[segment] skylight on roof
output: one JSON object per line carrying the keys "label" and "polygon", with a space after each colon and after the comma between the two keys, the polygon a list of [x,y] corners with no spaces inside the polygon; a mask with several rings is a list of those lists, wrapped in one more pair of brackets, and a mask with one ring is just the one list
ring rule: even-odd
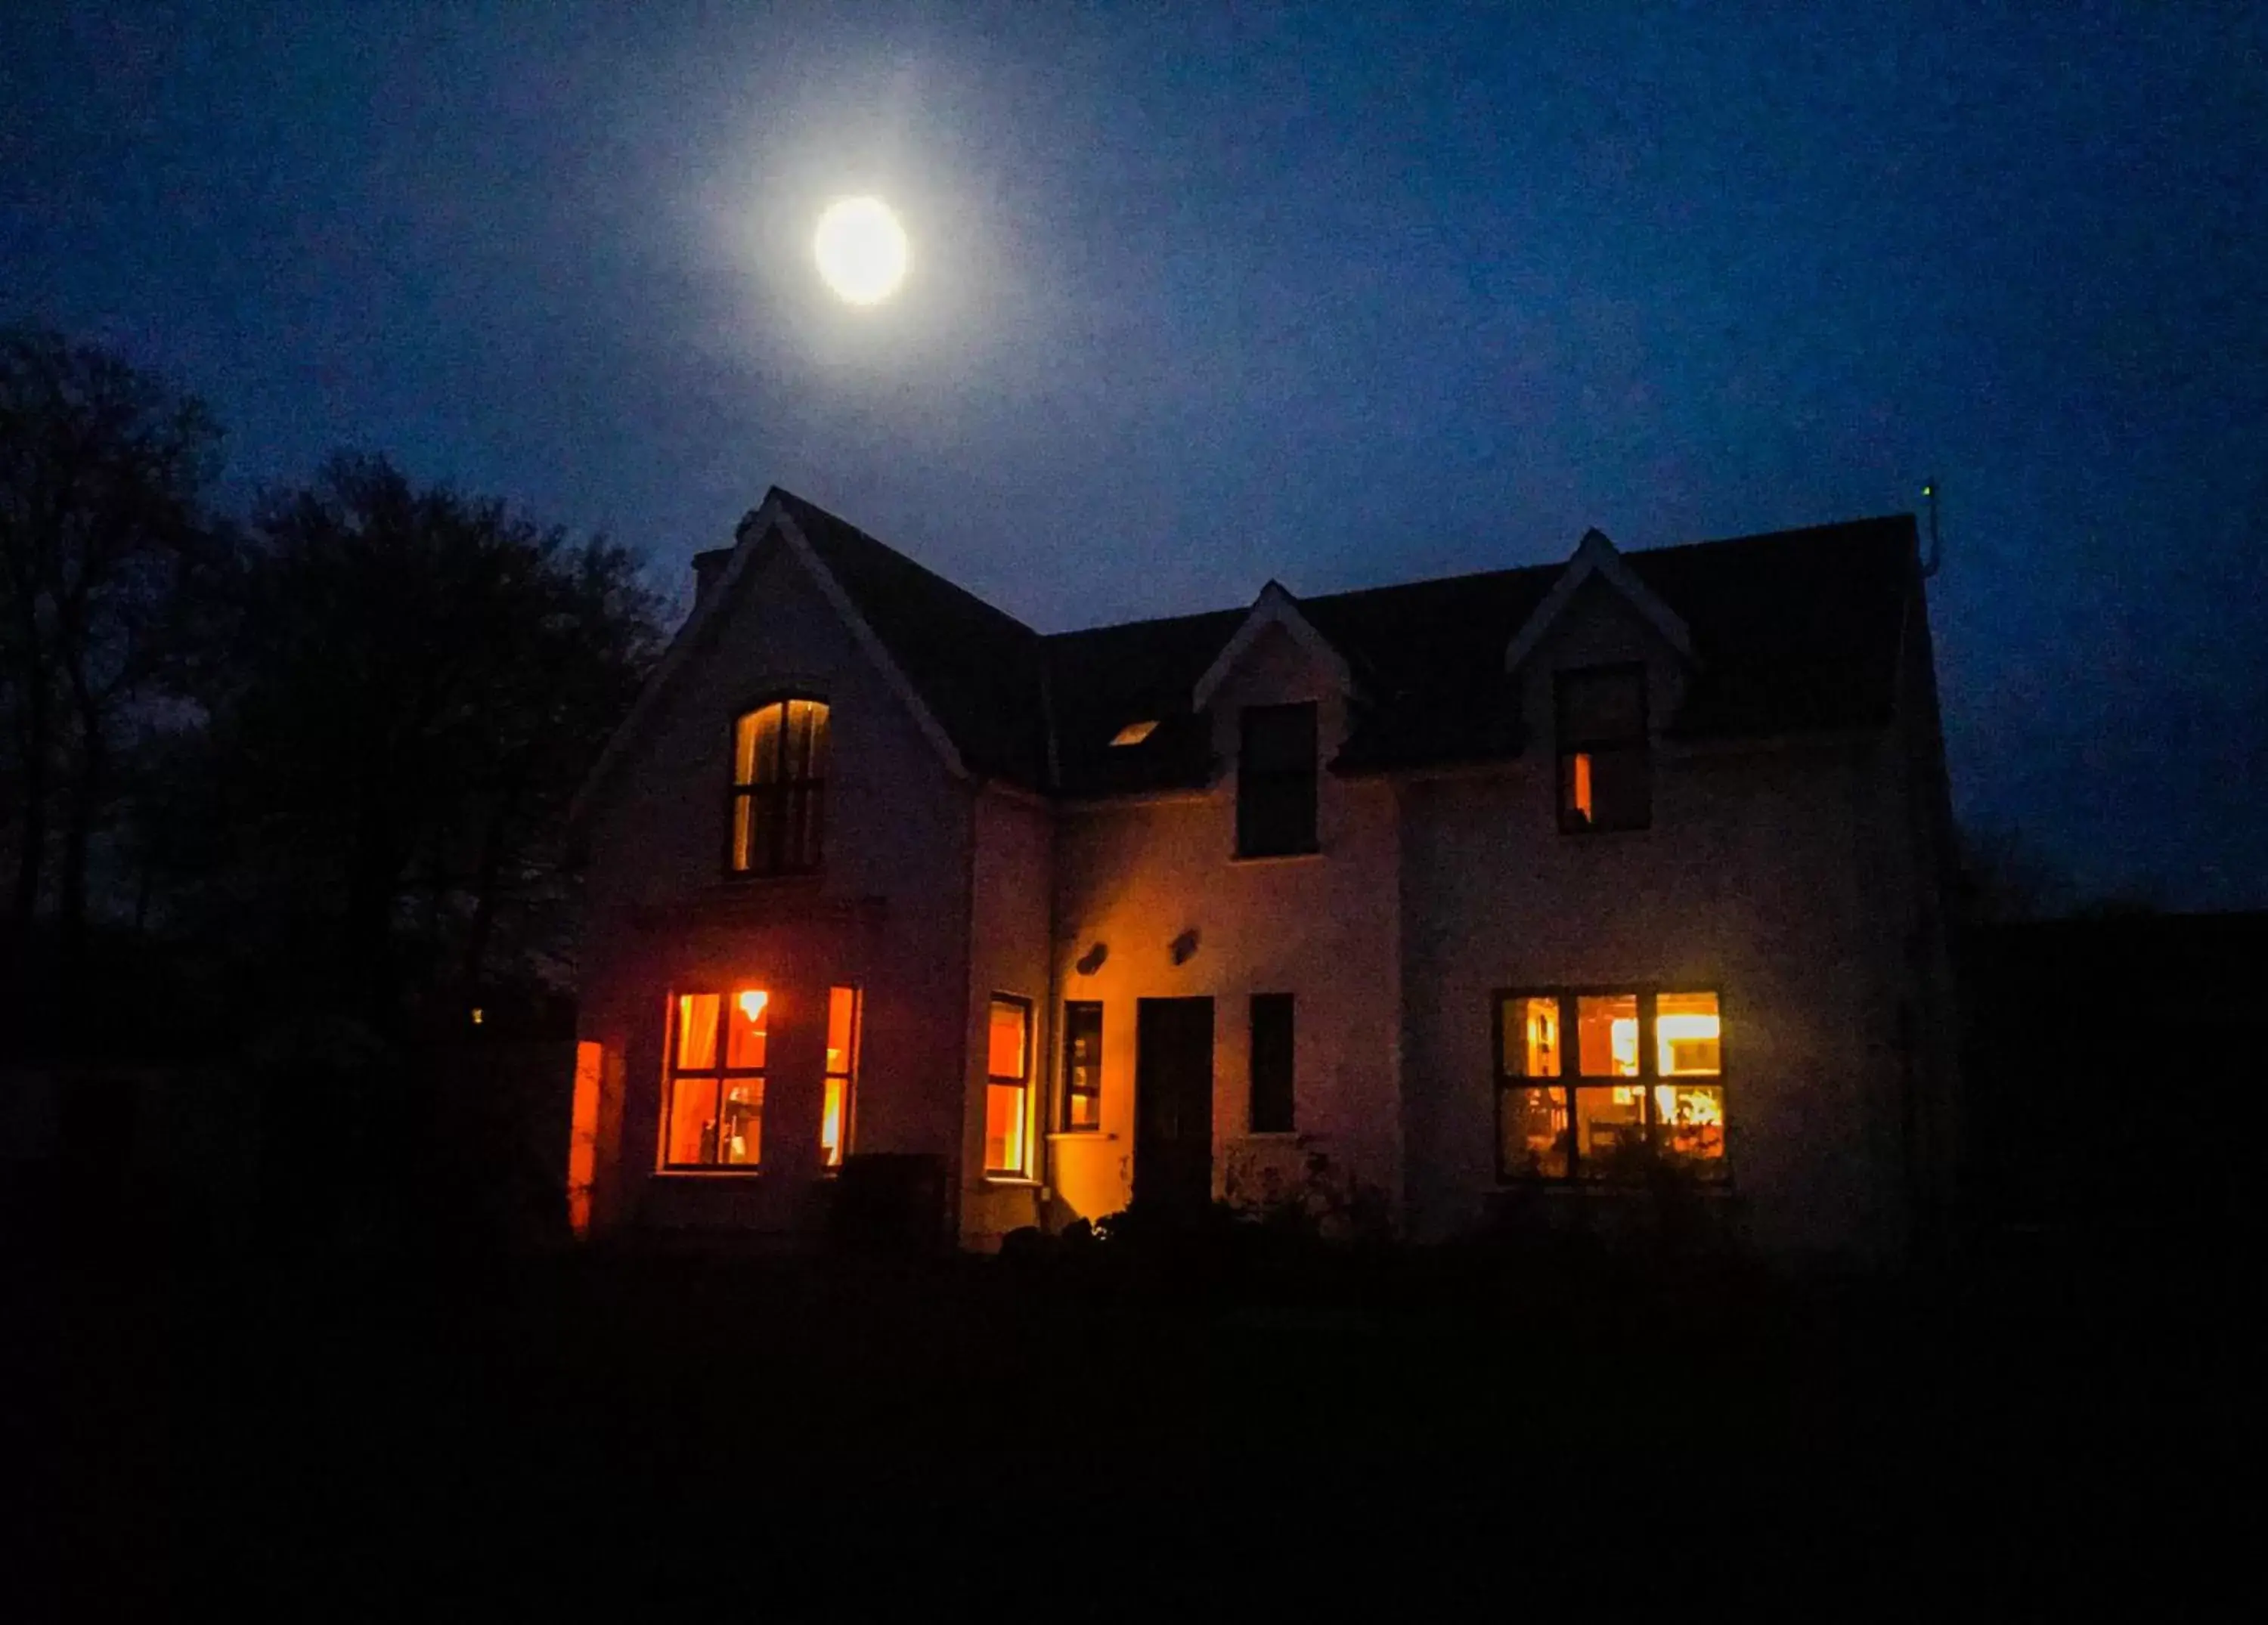
{"label": "skylight on roof", "polygon": [[1130,746],[1142,743],[1152,733],[1159,724],[1155,719],[1131,722],[1118,731],[1110,742],[1113,747]]}

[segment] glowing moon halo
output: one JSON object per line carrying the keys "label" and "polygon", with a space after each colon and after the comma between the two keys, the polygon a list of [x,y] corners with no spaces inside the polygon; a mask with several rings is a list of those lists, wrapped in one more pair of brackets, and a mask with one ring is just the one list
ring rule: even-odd
{"label": "glowing moon halo", "polygon": [[868,196],[843,199],[830,204],[821,215],[814,239],[814,253],[822,277],[834,292],[848,303],[862,305],[876,304],[894,292],[904,278],[909,257],[907,236],[891,210],[879,199]]}

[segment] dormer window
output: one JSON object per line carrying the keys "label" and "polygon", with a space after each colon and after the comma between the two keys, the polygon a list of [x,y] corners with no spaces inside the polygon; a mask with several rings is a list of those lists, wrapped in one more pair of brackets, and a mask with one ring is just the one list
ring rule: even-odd
{"label": "dormer window", "polygon": [[1316,821],[1318,761],[1317,707],[1311,702],[1248,707],[1241,712],[1238,768],[1237,855],[1245,858],[1312,853],[1318,849]]}
{"label": "dormer window", "polygon": [[1645,667],[1634,665],[1561,672],[1555,682],[1559,827],[1575,833],[1646,828],[1651,820],[1651,783]]}
{"label": "dormer window", "polygon": [[806,697],[774,701],[740,716],[734,725],[727,868],[733,873],[764,875],[810,872],[819,869],[822,861],[829,712],[826,703]]}
{"label": "dormer window", "polygon": [[1116,732],[1110,741],[1112,748],[1140,745],[1153,733],[1159,724],[1155,718],[1129,723]]}

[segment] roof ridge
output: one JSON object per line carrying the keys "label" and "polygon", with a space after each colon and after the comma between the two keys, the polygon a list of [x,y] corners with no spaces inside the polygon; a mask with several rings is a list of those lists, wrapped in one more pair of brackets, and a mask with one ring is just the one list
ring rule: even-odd
{"label": "roof ridge", "polygon": [[[1060,640],[1097,634],[1191,622],[1210,616],[1234,616],[1249,613],[1249,602],[1043,632],[825,507],[776,483],[770,489],[795,509],[814,513],[887,555],[895,561],[1043,645]],[[1526,573],[1565,570],[1565,558],[1440,575],[1411,577],[1307,595],[1295,592],[1272,575],[1268,579],[1300,606],[1327,606],[1372,594],[1504,579]],[[1787,537],[1917,521],[1911,511],[1893,511],[1817,524],[1644,547],[1616,547],[1626,557],[1635,559]]]}
{"label": "roof ridge", "polygon": [[1241,615],[1250,611],[1250,603],[1163,615],[1143,617],[1130,621],[1108,622],[1092,626],[1066,629],[1060,631],[1038,634],[1044,641],[1085,636],[1094,633],[1132,629],[1193,621],[1213,615]]}
{"label": "roof ridge", "polygon": [[[1857,529],[1916,520],[1911,512],[1894,512],[1722,537],[1707,538],[1631,548],[1608,540],[1625,559],[1634,559],[1817,533]],[[1533,570],[1557,571],[1565,569],[1570,561],[1561,558],[1536,562],[1393,581],[1370,586],[1347,588],[1300,599],[1300,603],[1313,605],[1373,592],[1499,579]],[[1605,534],[1593,526],[1584,534]]]}
{"label": "roof ridge", "polygon": [[1816,534],[1822,533],[1849,531],[1900,523],[1916,525],[1916,516],[1909,511],[1866,516],[1812,525],[1789,526],[1727,537],[1706,538],[1643,548],[1617,547],[1625,557],[1637,557]]}
{"label": "roof ridge", "polygon": [[799,520],[804,513],[814,514],[857,537],[860,540],[888,555],[891,559],[1024,634],[1035,638],[1046,636],[958,582],[925,565],[836,513],[776,483],[770,491],[797,511]]}

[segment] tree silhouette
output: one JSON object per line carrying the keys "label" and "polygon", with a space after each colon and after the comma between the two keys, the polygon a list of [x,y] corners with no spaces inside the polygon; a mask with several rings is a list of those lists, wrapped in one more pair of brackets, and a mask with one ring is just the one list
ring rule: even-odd
{"label": "tree silhouette", "polygon": [[656,607],[629,551],[598,539],[574,542],[493,501],[416,485],[384,459],[341,455],[307,488],[269,494],[252,519],[227,654],[210,699],[217,787],[237,847],[233,864],[296,952],[309,947],[351,1008],[387,1021],[412,1004],[478,988],[506,942],[519,961],[548,946],[541,906],[563,895],[561,829],[566,805],[608,732],[626,710],[660,642]]}
{"label": "tree silhouette", "polygon": [[214,535],[205,518],[203,495],[217,468],[218,433],[201,402],[110,354],[37,327],[0,330],[0,711],[5,711],[5,808],[15,862],[10,903],[11,939],[20,952],[44,904],[53,910],[61,959],[75,962],[86,916],[91,845],[128,783],[122,759],[138,710],[189,656],[196,620],[188,605],[198,578],[214,565]]}

